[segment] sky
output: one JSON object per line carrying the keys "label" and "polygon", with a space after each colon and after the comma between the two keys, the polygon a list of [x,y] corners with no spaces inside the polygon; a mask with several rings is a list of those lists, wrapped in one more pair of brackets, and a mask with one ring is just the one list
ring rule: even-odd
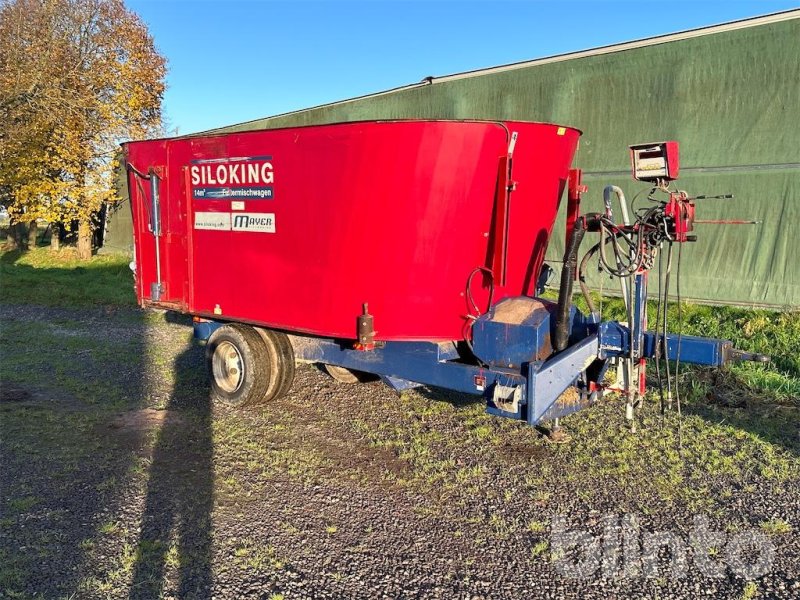
{"label": "sky", "polygon": [[146,22],[160,52],[168,59],[167,89],[163,109],[170,132],[185,134],[296,110],[413,83],[426,78],[543,57],[731,21],[800,7],[797,0],[706,1],[702,0],[592,0],[472,1],[384,1],[336,2],[241,0],[128,0],[126,4]]}

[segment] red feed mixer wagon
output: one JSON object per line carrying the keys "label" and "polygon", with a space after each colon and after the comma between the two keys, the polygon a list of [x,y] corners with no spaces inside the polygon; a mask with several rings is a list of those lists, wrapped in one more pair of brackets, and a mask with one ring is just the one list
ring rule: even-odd
{"label": "red feed mixer wagon", "polygon": [[[633,147],[634,171],[653,183],[652,206],[632,223],[614,224],[609,199],[605,214],[579,215],[580,171],[570,169],[581,132],[573,128],[544,123],[416,120],[360,122],[123,143],[134,222],[136,290],[140,304],[194,315],[195,337],[205,343],[213,398],[246,407],[286,394],[293,381],[295,361],[323,363],[337,380],[357,381],[363,373],[375,374],[396,389],[432,385],[484,396],[490,413],[523,419],[532,424],[559,418],[597,400],[606,388],[605,373],[612,361],[621,367],[630,415],[643,394],[645,359],[664,358],[717,366],[734,359],[764,359],[734,350],[729,342],[668,334],[665,323],[648,332],[644,307],[648,271],[661,247],[692,240],[693,199],[667,187],[678,166],[675,142]],[[630,316],[627,323],[603,322],[594,311],[585,316],[571,304],[573,279],[585,280],[577,267],[577,251],[585,232],[600,232],[600,241],[586,255],[621,279]],[[539,298],[550,271],[543,259],[564,191],[568,197],[568,240],[558,303]],[[619,193],[624,216],[628,214],[623,194]]]}

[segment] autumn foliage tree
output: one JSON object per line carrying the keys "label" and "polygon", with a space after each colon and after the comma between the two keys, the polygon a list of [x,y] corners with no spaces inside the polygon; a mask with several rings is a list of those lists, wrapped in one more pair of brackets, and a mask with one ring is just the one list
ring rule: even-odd
{"label": "autumn foliage tree", "polygon": [[105,202],[115,202],[114,172],[119,141],[147,137],[161,129],[161,106],[166,68],[164,58],[158,53],[144,23],[119,0],[0,0],[0,203],[8,202],[12,220],[33,224],[38,217],[53,223],[78,222],[78,251],[80,258],[90,258],[92,217]]}

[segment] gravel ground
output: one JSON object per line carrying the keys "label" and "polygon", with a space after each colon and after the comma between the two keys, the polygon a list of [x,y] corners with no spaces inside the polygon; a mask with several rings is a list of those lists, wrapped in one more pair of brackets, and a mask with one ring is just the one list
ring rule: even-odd
{"label": "gravel ground", "polygon": [[191,329],[185,319],[130,309],[66,309],[2,305],[0,359],[0,598],[612,598],[800,598],[800,485],[800,451],[796,410],[790,407],[722,406],[701,399],[687,405],[678,446],[678,419],[647,406],[636,435],[626,429],[618,401],[608,401],[565,420],[573,440],[556,446],[525,425],[484,415],[481,404],[470,397],[424,389],[399,396],[378,383],[347,385],[334,381],[314,365],[300,366],[291,394],[257,411],[235,412],[208,404],[201,348],[190,341]]}

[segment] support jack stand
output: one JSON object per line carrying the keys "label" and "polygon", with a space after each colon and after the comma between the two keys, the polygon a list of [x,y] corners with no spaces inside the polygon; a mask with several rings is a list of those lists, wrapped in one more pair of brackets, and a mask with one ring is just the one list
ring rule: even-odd
{"label": "support jack stand", "polygon": [[550,443],[557,444],[564,444],[571,441],[571,436],[559,423],[560,419],[554,419],[552,427],[548,429],[546,428],[540,428],[541,432]]}

